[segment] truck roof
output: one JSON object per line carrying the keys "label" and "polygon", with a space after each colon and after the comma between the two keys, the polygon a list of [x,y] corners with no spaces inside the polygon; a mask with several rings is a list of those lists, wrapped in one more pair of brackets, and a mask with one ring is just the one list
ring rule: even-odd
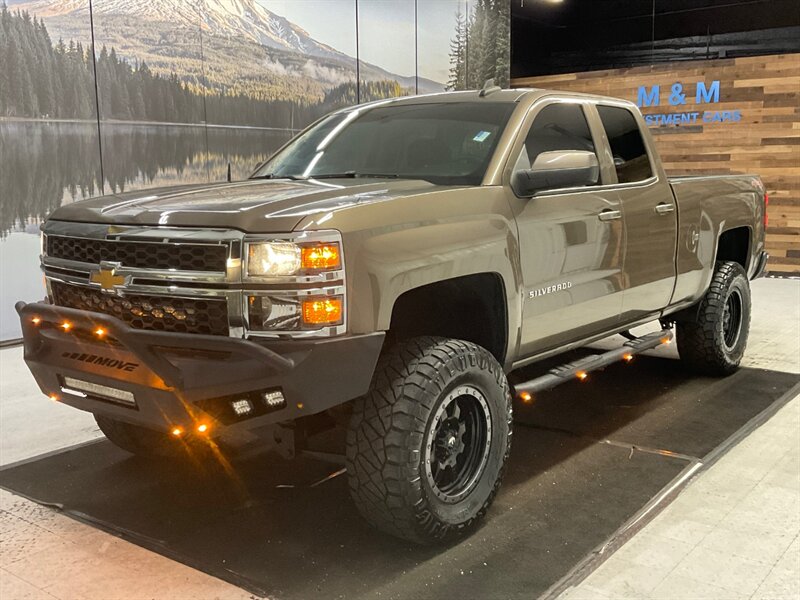
{"label": "truck roof", "polygon": [[342,112],[373,106],[388,104],[402,105],[407,104],[450,103],[468,102],[517,103],[523,103],[531,104],[541,97],[551,95],[559,95],[596,100],[602,100],[617,103],[623,103],[633,107],[635,104],[623,99],[606,96],[548,89],[528,88],[502,89],[496,88],[481,96],[481,90],[455,91],[416,95],[377,100],[345,108]]}

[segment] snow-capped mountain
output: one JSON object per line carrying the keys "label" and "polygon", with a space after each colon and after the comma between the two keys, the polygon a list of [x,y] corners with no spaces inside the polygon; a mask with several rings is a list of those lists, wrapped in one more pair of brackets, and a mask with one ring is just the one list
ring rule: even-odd
{"label": "snow-capped mountain", "polygon": [[[263,46],[299,52],[308,55],[329,57],[346,55],[312,38],[306,31],[284,18],[269,11],[254,0],[101,0],[93,3],[93,13],[98,20],[106,16],[132,16],[146,21],[168,23],[178,26],[196,27],[200,23],[205,34],[217,36],[235,36],[255,42]],[[32,0],[13,3],[13,8],[18,8],[46,18],[76,16],[88,12],[88,0]]]}
{"label": "snow-capped mountain", "polygon": [[[118,55],[130,61],[145,61],[155,72],[167,75],[174,72],[185,81],[198,81],[201,76],[199,64],[201,48],[205,65],[204,84],[215,89],[258,94],[269,97],[319,98],[323,92],[355,77],[355,58],[318,41],[301,27],[265,8],[255,0],[93,0],[92,10],[97,48],[114,47]],[[80,41],[88,48],[90,40],[89,0],[6,0],[12,10],[22,10],[43,19],[52,38]],[[365,80],[394,80],[407,90],[417,83],[413,76],[391,73],[379,66],[361,61],[361,77]],[[443,91],[444,85],[421,77],[418,81],[420,92]]]}

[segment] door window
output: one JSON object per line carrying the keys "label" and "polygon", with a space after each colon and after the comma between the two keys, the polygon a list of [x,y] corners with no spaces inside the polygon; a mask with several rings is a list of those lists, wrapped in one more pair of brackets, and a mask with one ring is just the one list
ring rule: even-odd
{"label": "door window", "polygon": [[619,183],[628,183],[646,180],[652,176],[652,169],[640,129],[632,113],[627,109],[616,107],[598,105],[597,109],[609,142]]}
{"label": "door window", "polygon": [[595,147],[583,109],[581,105],[572,103],[554,103],[546,106],[538,113],[529,131],[514,170],[530,169],[539,154],[543,152],[562,150],[574,150],[587,151],[595,153]]}

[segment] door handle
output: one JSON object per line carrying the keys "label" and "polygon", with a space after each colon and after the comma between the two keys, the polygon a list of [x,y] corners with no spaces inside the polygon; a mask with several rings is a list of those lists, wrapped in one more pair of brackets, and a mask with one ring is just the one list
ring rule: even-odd
{"label": "door handle", "polygon": [[599,220],[604,221],[616,220],[621,218],[621,212],[618,210],[604,209],[606,210],[601,211],[598,215]]}
{"label": "door handle", "polygon": [[665,215],[674,212],[675,208],[674,204],[670,203],[662,203],[657,204],[655,208],[655,212],[660,215]]}

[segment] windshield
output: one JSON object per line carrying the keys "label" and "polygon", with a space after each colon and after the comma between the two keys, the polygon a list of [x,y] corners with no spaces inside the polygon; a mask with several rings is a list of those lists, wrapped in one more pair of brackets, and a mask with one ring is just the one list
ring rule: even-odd
{"label": "windshield", "polygon": [[499,138],[515,105],[511,103],[473,102],[453,103],[436,103],[369,106],[331,115],[299,136],[258,170],[253,177],[389,177],[421,179],[444,185],[476,185],[480,184]]}

